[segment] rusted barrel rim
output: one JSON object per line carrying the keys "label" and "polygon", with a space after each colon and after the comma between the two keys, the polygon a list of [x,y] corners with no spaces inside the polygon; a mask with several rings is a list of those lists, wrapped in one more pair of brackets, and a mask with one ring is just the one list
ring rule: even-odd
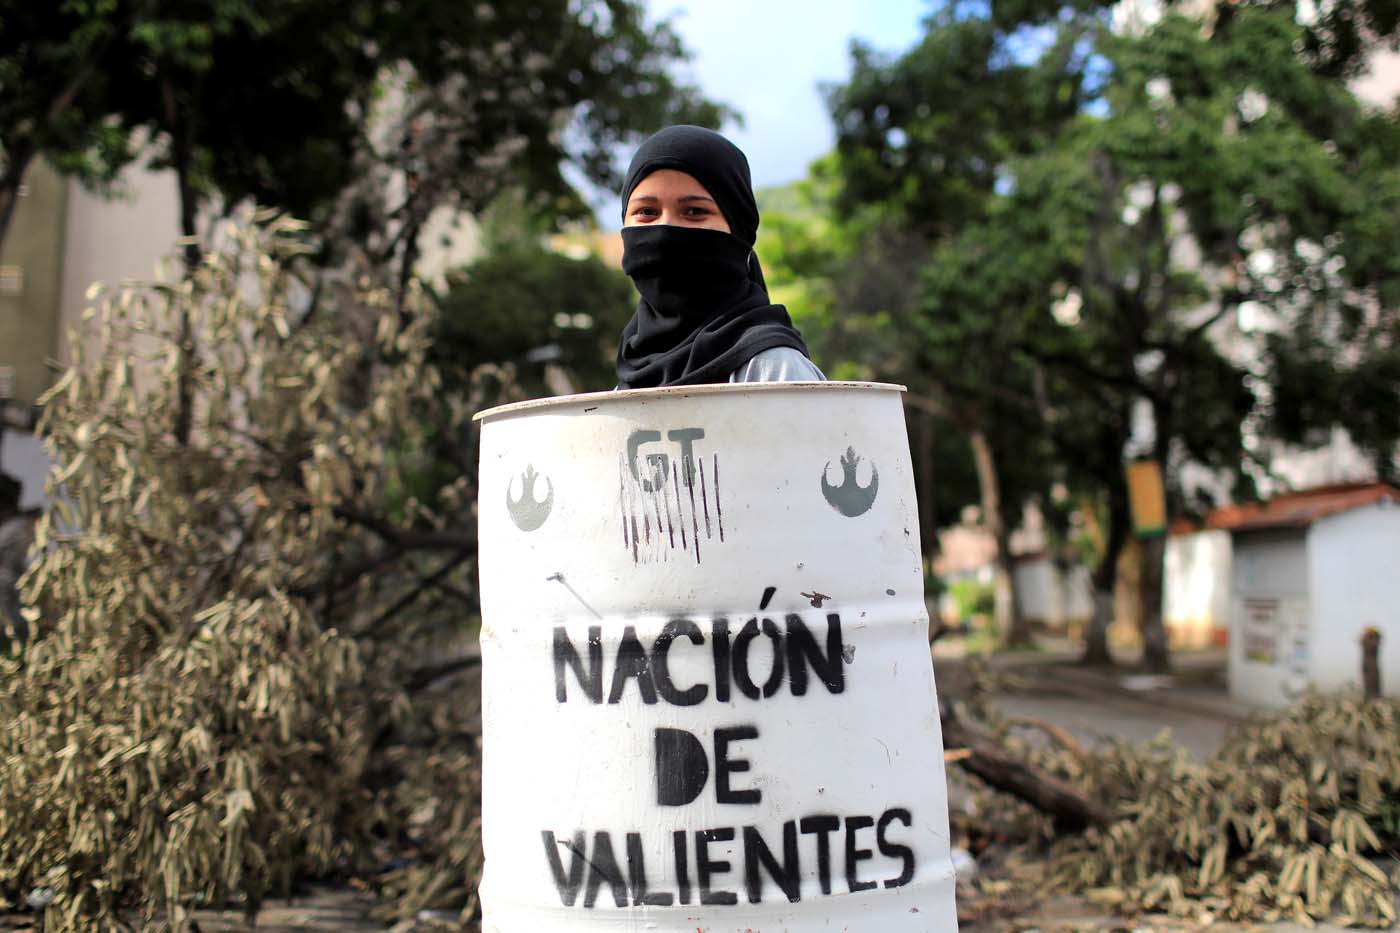
{"label": "rusted barrel rim", "polygon": [[756,392],[825,391],[850,389],[907,392],[907,387],[897,384],[854,381],[827,381],[823,382],[789,382],[727,383],[611,391],[577,394],[530,400],[498,406],[480,411],[473,416],[473,421],[482,421],[529,411],[533,413],[550,408],[571,408],[583,402],[591,412],[600,403],[644,401],[651,398],[688,397],[704,395],[745,394]]}

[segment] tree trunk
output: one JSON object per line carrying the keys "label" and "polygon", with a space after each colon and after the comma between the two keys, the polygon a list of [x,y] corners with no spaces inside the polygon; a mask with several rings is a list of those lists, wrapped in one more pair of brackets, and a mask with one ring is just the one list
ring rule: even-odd
{"label": "tree trunk", "polygon": [[1169,652],[1163,617],[1163,580],[1166,537],[1164,533],[1143,540],[1143,564],[1141,586],[1141,616],[1140,625],[1143,644],[1143,664],[1149,670],[1156,673],[1166,673],[1170,668]]}
{"label": "tree trunk", "polygon": [[[167,75],[161,84],[166,124],[171,136],[171,159],[177,178],[181,232],[186,241],[183,251],[187,275],[193,275],[202,259],[202,253],[197,241],[197,222],[198,201],[190,176],[193,156],[189,130],[180,113],[171,79]],[[193,374],[196,364],[194,338],[188,310],[182,306],[179,323],[179,339],[180,357],[178,369],[177,408],[173,433],[178,443],[183,446],[188,445],[192,429],[194,399]],[[193,119],[193,115],[185,114],[186,119]]]}
{"label": "tree trunk", "polygon": [[1379,699],[1383,694],[1379,658],[1382,636],[1380,630],[1374,626],[1369,626],[1364,631],[1361,639],[1362,653],[1362,680],[1364,697],[1369,700]]}
{"label": "tree trunk", "polygon": [[1011,646],[1030,644],[1031,638],[1017,605],[1011,556],[1009,550],[1009,531],[1005,526],[999,481],[997,473],[994,453],[985,433],[979,429],[969,433],[981,496],[984,528],[993,536],[996,546],[994,585],[994,611],[997,630],[1006,645]]}
{"label": "tree trunk", "polygon": [[1099,802],[1089,799],[1066,781],[1043,772],[1011,755],[993,740],[961,722],[953,713],[950,702],[944,701],[940,711],[944,745],[946,749],[965,748],[970,754],[958,760],[958,764],[993,788],[1021,799],[1052,817],[1058,832],[1079,832],[1092,827],[1105,825],[1113,820],[1113,813]]}
{"label": "tree trunk", "polygon": [[1031,631],[1019,608],[1014,573],[1014,565],[1009,546],[1009,534],[1004,532],[997,537],[996,558],[996,570],[994,576],[994,603],[998,629],[1003,635],[1003,642],[1008,647],[1026,646],[1032,643]]}
{"label": "tree trunk", "polygon": [[[1143,558],[1141,584],[1140,630],[1143,643],[1143,666],[1155,673],[1166,673],[1170,668],[1169,651],[1163,616],[1163,598],[1166,533],[1165,527],[1160,534],[1143,540]],[[1174,418],[1169,394],[1164,393],[1153,400],[1154,440],[1154,457],[1161,471],[1164,491],[1167,479],[1166,472],[1174,430]],[[1177,382],[1174,376],[1170,383]]]}
{"label": "tree trunk", "polygon": [[1081,661],[1087,665],[1111,665],[1113,660],[1108,647],[1108,628],[1113,621],[1119,564],[1131,530],[1131,520],[1125,479],[1120,473],[1116,473],[1108,485],[1108,526],[1105,534],[1104,549],[1093,574],[1094,602],[1093,615],[1085,637],[1085,646]]}

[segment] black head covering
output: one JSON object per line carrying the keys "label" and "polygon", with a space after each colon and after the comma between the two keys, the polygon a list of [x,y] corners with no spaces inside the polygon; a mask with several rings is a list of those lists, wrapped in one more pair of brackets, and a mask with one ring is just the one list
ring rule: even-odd
{"label": "black head covering", "polygon": [[760,222],[747,159],[736,146],[716,132],[695,126],[672,126],[647,139],[633,157],[622,193],[623,215],[632,192],[646,176],[660,169],[673,169],[691,175],[711,194],[732,232],[658,224],[623,227],[623,269],[633,280],[641,295],[635,314],[623,330],[616,361],[621,389],[724,382],[732,372],[763,350],[786,346],[808,353],[784,306],[771,304],[753,247]]}

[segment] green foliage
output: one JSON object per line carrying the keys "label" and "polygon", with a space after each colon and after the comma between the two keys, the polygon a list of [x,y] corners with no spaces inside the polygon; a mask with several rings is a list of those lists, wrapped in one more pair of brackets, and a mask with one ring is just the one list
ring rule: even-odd
{"label": "green foliage", "polygon": [[105,59],[103,66],[128,79],[124,95],[111,97],[107,105],[132,125],[142,126],[167,143],[153,153],[155,165],[187,170],[194,189],[207,194],[218,190],[232,203],[246,198],[284,208],[299,216],[311,216],[348,182],[353,170],[349,160],[361,130],[355,114],[363,111],[379,66],[371,52],[373,15],[369,4],[304,0],[256,6],[236,0],[203,0],[193,3],[134,6],[128,11],[131,59]]}
{"label": "green foliage", "polygon": [[[948,587],[944,580],[934,572],[932,560],[924,559],[921,567],[923,579],[924,600],[932,607],[936,607],[944,593],[948,591]],[[931,613],[936,616],[937,612],[936,608],[931,608]]]}
{"label": "green foliage", "polygon": [[1271,399],[1267,409],[1271,432],[1286,441],[1305,445],[1333,425],[1343,426],[1358,446],[1372,454],[1372,462],[1380,479],[1394,484],[1400,481],[1400,462],[1394,453],[1397,437],[1394,413],[1400,409],[1400,345],[1393,336],[1400,333],[1393,309],[1383,309],[1373,336],[1345,343],[1355,352],[1339,354],[1337,343],[1316,337],[1314,328],[1304,325],[1291,332],[1271,335],[1269,345],[1273,363],[1270,375]]}
{"label": "green foliage", "polygon": [[830,378],[859,378],[849,369],[854,368],[841,324],[832,272],[842,260],[841,230],[831,217],[828,186],[811,178],[780,187],[759,190],[756,195],[763,219],[756,246],[772,301],[785,305],[808,345],[813,358]]}
{"label": "green foliage", "polygon": [[960,618],[966,620],[978,616],[990,619],[994,604],[994,589],[991,584],[972,578],[956,579],[948,584],[947,588],[957,606]]}
{"label": "green foliage", "polygon": [[[1091,798],[1109,802],[1118,818],[1107,827],[1052,841],[1048,861],[1025,867],[1015,878],[1030,891],[1072,890],[1124,912],[1164,910],[1193,918],[1204,912],[1232,920],[1316,922],[1320,920],[1387,929],[1396,921],[1397,883],[1372,861],[1395,845],[1374,830],[1400,794],[1400,702],[1313,694],[1283,713],[1260,717],[1227,738],[1214,758],[1201,764],[1163,738],[1141,748],[1119,743],[1093,750],[1026,743],[992,707],[980,707],[997,735],[1032,762],[1067,780]],[[1019,805],[998,801],[977,808],[997,817],[1001,831],[1026,832],[1048,842],[1048,822]]]}
{"label": "green foliage", "polygon": [[[928,472],[916,472],[921,510],[932,518],[933,525],[922,529],[926,546],[933,548],[935,529],[958,522],[964,505],[979,500],[978,482],[963,425],[930,410],[928,396],[947,380],[945,369],[932,367],[921,341],[909,339],[915,292],[927,249],[919,237],[909,235],[874,215],[848,219],[835,214],[834,193],[839,183],[837,159],[833,155],[814,164],[810,177],[791,185],[757,192],[764,219],[757,246],[772,297],[787,307],[828,378],[887,381],[908,385],[922,405],[909,410],[915,459],[926,466],[935,464],[930,483]],[[1023,457],[1018,463],[1034,471],[1037,461]],[[1019,424],[1007,424],[1007,434],[1020,429]],[[959,357],[955,363],[960,369],[968,360]]]}
{"label": "green foliage", "polygon": [[1008,36],[991,20],[961,14],[956,6],[947,6],[929,18],[925,39],[895,60],[886,62],[858,43],[852,50],[852,75],[847,84],[829,91],[829,106],[837,131],[837,151],[842,181],[837,201],[847,213],[877,201],[902,224],[930,238],[957,229],[966,219],[977,216],[993,192],[1005,160],[1033,145],[1043,127],[1076,112],[1083,99],[1070,76],[1061,77],[1013,62],[1008,47]]}
{"label": "green foliage", "polygon": [[544,356],[567,375],[574,391],[604,391],[616,386],[615,357],[617,336],[635,308],[635,291],[626,276],[594,256],[575,259],[550,250],[532,237],[496,243],[489,252],[463,270],[441,301],[441,311],[434,338],[433,358],[452,387],[483,362],[511,363],[522,387],[532,395],[553,394],[545,378],[546,361],[531,356]]}
{"label": "green foliage", "polygon": [[43,4],[6,0],[0,4],[0,178],[17,183],[33,154],[42,152],[64,172],[97,188],[111,182],[117,172],[135,156],[127,127],[103,119],[107,113],[103,98],[110,79],[94,62],[123,47],[122,21],[116,0]]}
{"label": "green foliage", "polygon": [[362,115],[380,65],[373,56],[373,5],[310,0],[252,6],[239,0],[203,0],[193,3],[135,3],[127,0],[55,4],[5,4],[3,36],[13,44],[12,62],[43,62],[43,68],[7,68],[0,138],[31,156],[44,153],[62,171],[92,182],[106,182],[136,156],[135,143],[144,139],[153,166],[176,168],[181,174],[183,206],[193,215],[193,198],[220,189],[232,202],[249,196],[308,215],[335,195],[352,177],[351,153],[362,131],[356,114]]}

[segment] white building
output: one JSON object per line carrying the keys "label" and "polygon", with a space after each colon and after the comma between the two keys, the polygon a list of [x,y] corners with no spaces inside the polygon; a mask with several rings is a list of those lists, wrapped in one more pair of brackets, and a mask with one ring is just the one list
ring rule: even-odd
{"label": "white building", "polygon": [[1400,528],[1400,490],[1380,483],[1331,487],[1282,495],[1262,504],[1224,509],[1214,514],[1209,524],[1229,531],[1233,539],[1229,663],[1229,682],[1232,695],[1260,706],[1282,707],[1290,703],[1305,689],[1337,690],[1360,682],[1361,635],[1370,626],[1382,631],[1380,667],[1384,693],[1400,696]]}

